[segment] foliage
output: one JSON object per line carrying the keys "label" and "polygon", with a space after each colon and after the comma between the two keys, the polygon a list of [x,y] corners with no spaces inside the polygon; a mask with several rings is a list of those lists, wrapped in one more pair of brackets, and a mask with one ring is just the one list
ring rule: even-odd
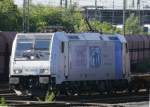
{"label": "foliage", "polygon": [[[64,26],[68,29],[70,29],[70,31],[75,32],[84,32],[88,31],[89,27],[88,29],[87,22],[86,24],[84,17],[83,19],[83,15],[80,13],[81,12],[74,9],[75,8],[70,7],[69,9],[65,11],[63,18],[63,22],[67,22],[62,26]],[[90,20],[89,22],[91,26],[93,29],[94,30],[101,32],[108,33],[119,33],[122,31],[118,29],[110,24],[106,22],[101,23],[100,21],[96,20]]]}
{"label": "foliage", "polygon": [[133,35],[139,34],[143,34],[143,27],[141,27],[140,23],[139,25],[138,17],[137,17],[133,14],[132,13],[128,19],[127,19],[125,23],[126,27],[125,28],[126,34]]}
{"label": "foliage", "polygon": [[[45,27],[50,26],[63,26],[67,32],[84,32],[88,31],[88,28],[86,23],[81,12],[75,8],[75,6],[71,5],[68,9],[56,7],[49,7],[45,5],[39,5],[41,4],[36,5],[32,5],[31,3],[30,8],[29,18],[30,26],[29,24],[30,30],[30,32],[41,32]],[[0,3],[0,30],[6,31],[21,31],[22,29],[22,24],[23,8],[17,8],[16,4],[15,6],[12,0],[1,0]],[[105,33],[120,33],[120,30],[108,23],[104,22],[102,23],[96,20],[90,20],[89,23],[90,23],[92,27],[100,32],[101,31]]]}
{"label": "foliage", "polygon": [[118,29],[114,26],[113,26],[110,24],[106,22],[102,22],[102,23],[96,20],[92,20],[91,22],[90,20],[90,23],[93,29],[94,28],[95,30],[99,30],[97,31],[110,34],[118,33],[121,33],[121,30]]}
{"label": "foliage", "polygon": [[50,91],[49,91],[46,96],[45,99],[46,102],[50,102],[54,101],[55,97],[55,96],[54,92]]}
{"label": "foliage", "polygon": [[[80,32],[85,29],[84,26],[84,21],[83,21],[81,13],[79,11],[75,11],[75,9],[71,7],[69,9],[65,9],[64,13],[62,15],[63,26],[67,29],[68,29],[69,32]],[[82,27],[80,26],[83,25]]]}
{"label": "foliage", "polygon": [[0,30],[6,31],[21,30],[21,19],[20,14],[18,10],[16,5],[14,5],[13,0],[1,0],[0,3]]}
{"label": "foliage", "polygon": [[35,6],[33,5],[30,9],[30,31],[35,32],[40,31],[46,26],[62,26],[69,32],[78,32],[85,31],[86,29],[84,21],[82,18],[82,16],[80,12],[79,11],[75,11],[74,8],[70,7],[69,9],[56,8],[52,8],[41,5]]}
{"label": "foliage", "polygon": [[55,100],[55,95],[53,91],[51,90],[50,90],[45,94],[47,95],[43,96],[37,97],[38,101],[40,101],[51,102]]}
{"label": "foliage", "polygon": [[0,100],[0,106],[6,106],[7,105],[5,99],[1,97]]}
{"label": "foliage", "polygon": [[61,22],[61,9],[57,8],[59,9],[53,8],[49,8],[45,6],[39,5],[36,6],[32,5],[30,9],[30,31],[33,32],[41,31],[45,26],[54,25],[59,25]]}

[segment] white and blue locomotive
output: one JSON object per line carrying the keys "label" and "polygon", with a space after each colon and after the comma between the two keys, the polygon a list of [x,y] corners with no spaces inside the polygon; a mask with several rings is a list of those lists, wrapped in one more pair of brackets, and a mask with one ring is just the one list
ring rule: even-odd
{"label": "white and blue locomotive", "polygon": [[12,52],[10,60],[10,70],[9,81],[11,89],[15,90],[16,92],[20,91],[20,94],[29,95],[33,95],[38,96],[39,93],[43,95],[49,90],[55,89],[60,91],[63,93],[79,93],[92,91],[105,92],[105,91],[109,92],[113,90],[122,90],[127,89],[130,78],[130,68],[129,53],[127,49],[127,44],[126,40],[124,36],[118,35],[108,35],[96,33],[75,33],[77,34],[61,32],[54,33],[23,33],[17,34],[15,39],[13,43]]}

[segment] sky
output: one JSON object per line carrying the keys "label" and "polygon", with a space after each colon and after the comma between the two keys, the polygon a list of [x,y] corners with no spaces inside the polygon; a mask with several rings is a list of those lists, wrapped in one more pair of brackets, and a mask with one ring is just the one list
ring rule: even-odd
{"label": "sky", "polygon": [[[114,4],[115,9],[116,8],[123,8],[123,0],[97,0],[97,4],[100,6],[103,6],[107,8],[112,8]],[[59,5],[60,0],[32,0],[32,3],[37,4],[42,4],[51,6],[55,6]],[[95,4],[95,0],[73,0],[71,1],[75,2],[80,6],[90,5],[94,5]],[[136,6],[137,0],[132,0],[127,0],[127,8],[133,8],[133,1],[134,1],[135,5],[134,9],[135,8],[138,6]],[[150,0],[139,0],[141,1],[141,5],[140,7],[142,8],[146,6],[146,5],[150,5]],[[14,2],[20,6],[22,5],[23,1],[24,0],[14,0]],[[71,0],[67,0],[69,1]]]}

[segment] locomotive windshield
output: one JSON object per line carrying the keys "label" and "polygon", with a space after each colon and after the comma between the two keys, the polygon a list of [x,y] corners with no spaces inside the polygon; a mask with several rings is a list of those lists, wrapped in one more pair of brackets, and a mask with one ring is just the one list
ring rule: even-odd
{"label": "locomotive windshield", "polygon": [[50,42],[49,41],[51,40],[36,40],[35,43],[35,49],[38,50],[49,50],[49,46]]}
{"label": "locomotive windshield", "polygon": [[17,42],[16,47],[15,60],[48,60],[49,58],[49,51],[50,43],[50,39],[41,39],[37,38],[39,39],[18,39]]}

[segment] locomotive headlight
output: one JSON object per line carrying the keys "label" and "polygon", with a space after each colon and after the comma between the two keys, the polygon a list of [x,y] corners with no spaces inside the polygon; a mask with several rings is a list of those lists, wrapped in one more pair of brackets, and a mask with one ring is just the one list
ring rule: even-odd
{"label": "locomotive headlight", "polygon": [[50,71],[47,69],[40,69],[40,73],[42,74],[46,74]]}
{"label": "locomotive headlight", "polygon": [[49,80],[49,77],[40,77],[39,80],[40,83],[44,84],[48,84]]}
{"label": "locomotive headlight", "polygon": [[19,82],[19,78],[15,77],[10,77],[9,82],[11,84],[18,84]]}
{"label": "locomotive headlight", "polygon": [[15,74],[19,74],[23,72],[22,71],[21,69],[15,69],[14,72]]}

